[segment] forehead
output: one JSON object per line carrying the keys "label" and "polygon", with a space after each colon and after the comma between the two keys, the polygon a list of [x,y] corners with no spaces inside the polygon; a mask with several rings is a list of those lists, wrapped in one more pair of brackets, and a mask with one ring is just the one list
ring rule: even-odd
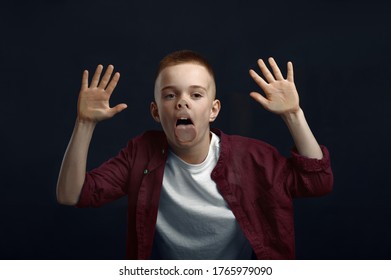
{"label": "forehead", "polygon": [[197,85],[209,88],[213,82],[213,78],[205,67],[201,65],[193,63],[185,63],[166,67],[161,71],[156,80],[155,87],[156,90],[160,90],[162,88],[167,86],[184,87],[192,86]]}

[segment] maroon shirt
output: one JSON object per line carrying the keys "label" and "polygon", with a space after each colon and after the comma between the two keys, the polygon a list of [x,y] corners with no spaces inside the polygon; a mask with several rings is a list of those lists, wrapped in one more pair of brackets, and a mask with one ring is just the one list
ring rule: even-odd
{"label": "maroon shirt", "polygon": [[[220,137],[220,156],[211,176],[236,218],[244,234],[249,241],[257,259],[291,259],[295,257],[293,209],[292,197],[320,196],[332,191],[333,179],[328,150],[321,145],[323,156],[321,160],[306,158],[293,151],[290,158],[285,158],[272,146],[259,140],[238,136],[227,135],[219,130],[212,130]],[[165,134],[159,131],[149,131],[129,141],[127,147],[121,150],[119,154],[87,174],[77,207],[98,207],[128,194],[128,219],[127,258],[132,259],[149,259],[151,255],[163,176],[167,155],[168,145]]]}

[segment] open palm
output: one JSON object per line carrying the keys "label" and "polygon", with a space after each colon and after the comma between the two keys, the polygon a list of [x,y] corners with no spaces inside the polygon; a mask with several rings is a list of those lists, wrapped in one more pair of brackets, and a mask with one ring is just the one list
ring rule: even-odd
{"label": "open palm", "polygon": [[287,77],[285,80],[278,66],[273,58],[269,58],[269,63],[273,71],[273,75],[269,70],[262,59],[258,59],[258,64],[262,73],[266,80],[266,81],[253,70],[250,70],[250,75],[263,91],[265,96],[257,92],[251,92],[250,96],[258,102],[266,109],[277,114],[284,114],[298,111],[300,109],[299,104],[299,97],[294,83],[293,70],[293,66],[291,62],[288,62],[287,69]]}
{"label": "open palm", "polygon": [[109,65],[101,80],[100,77],[103,70],[103,65],[98,65],[91,81],[90,85],[88,85],[88,71],[86,70],[83,72],[81,89],[80,90],[78,102],[78,116],[79,120],[85,121],[98,122],[112,117],[126,108],[128,105],[121,103],[110,109],[109,100],[119,80],[120,75],[117,71],[111,78],[114,69],[113,65]]}

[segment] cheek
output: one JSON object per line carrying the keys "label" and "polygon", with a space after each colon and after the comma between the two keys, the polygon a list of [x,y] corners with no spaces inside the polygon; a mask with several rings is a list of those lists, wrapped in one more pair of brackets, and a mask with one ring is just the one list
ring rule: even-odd
{"label": "cheek", "polygon": [[171,121],[171,119],[168,113],[164,110],[164,109],[160,111],[160,119],[162,126],[167,126]]}
{"label": "cheek", "polygon": [[205,109],[205,116],[209,117],[212,112],[212,108],[208,103],[207,109]]}

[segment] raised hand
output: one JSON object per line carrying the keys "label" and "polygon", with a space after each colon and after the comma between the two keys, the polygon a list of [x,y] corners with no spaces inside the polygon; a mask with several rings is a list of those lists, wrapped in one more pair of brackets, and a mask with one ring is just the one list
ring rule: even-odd
{"label": "raised hand", "polygon": [[116,114],[127,108],[127,105],[123,103],[119,104],[112,108],[110,108],[109,101],[110,97],[114,90],[120,78],[120,74],[117,71],[112,77],[114,67],[110,64],[101,79],[101,74],[103,70],[103,65],[98,65],[91,81],[90,85],[88,85],[88,78],[89,74],[87,70],[83,71],[82,82],[78,102],[78,117],[79,121],[86,121],[95,123],[112,117]]}
{"label": "raised hand", "polygon": [[266,81],[253,70],[251,69],[248,73],[260,87],[266,96],[264,96],[257,92],[251,92],[249,95],[262,105],[267,110],[280,115],[288,113],[294,113],[299,111],[299,97],[294,83],[293,66],[291,62],[288,62],[287,67],[287,77],[285,80],[278,66],[273,58],[269,58],[269,63],[274,74],[271,73],[262,59],[258,59],[258,64],[262,73],[266,80]]}

